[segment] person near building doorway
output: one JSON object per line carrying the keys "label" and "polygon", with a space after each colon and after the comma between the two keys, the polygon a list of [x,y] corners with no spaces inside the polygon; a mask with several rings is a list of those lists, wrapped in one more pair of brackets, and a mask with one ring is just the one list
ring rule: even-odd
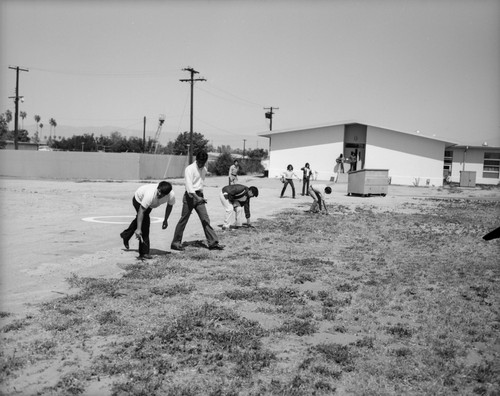
{"label": "person near building doorway", "polygon": [[343,155],[341,152],[339,156],[336,160],[337,167],[338,171],[337,173],[344,173],[344,160]]}
{"label": "person near building doorway", "polygon": [[357,156],[355,152],[353,151],[351,151],[351,154],[349,159],[350,165],[350,167],[349,172],[354,171],[356,171],[357,165]]}

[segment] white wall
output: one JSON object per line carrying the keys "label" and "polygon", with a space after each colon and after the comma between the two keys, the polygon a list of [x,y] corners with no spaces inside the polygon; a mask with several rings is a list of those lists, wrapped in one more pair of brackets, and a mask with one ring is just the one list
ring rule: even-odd
{"label": "white wall", "polygon": [[[460,183],[460,171],[472,171],[476,172],[476,183],[481,184],[496,185],[500,183],[500,179],[483,178],[484,152],[491,152],[500,153],[500,148],[476,147],[467,149],[464,157],[465,147],[461,147],[459,148],[448,149],[453,151],[453,158],[452,167],[451,182]],[[465,159],[465,165],[463,164]]]}
{"label": "white wall", "polygon": [[187,164],[187,156],[173,156],[132,153],[69,152],[57,151],[5,150],[0,150],[0,176],[28,178],[73,179],[118,180],[133,180],[162,179],[168,177],[183,177],[184,168]]}
{"label": "white wall", "polygon": [[429,185],[436,186],[443,186],[443,167],[445,143],[437,140],[419,137],[388,130],[368,126],[365,162],[365,169],[388,169],[392,184],[407,185],[426,185],[428,179]]}
{"label": "white wall", "polygon": [[294,170],[298,177],[302,178],[302,172],[299,170],[308,162],[318,180],[329,180],[334,174],[335,159],[343,150],[343,145],[344,125],[316,128],[304,130],[272,134],[270,143],[271,151],[269,166],[269,178],[279,177],[286,170],[287,164],[292,164]]}

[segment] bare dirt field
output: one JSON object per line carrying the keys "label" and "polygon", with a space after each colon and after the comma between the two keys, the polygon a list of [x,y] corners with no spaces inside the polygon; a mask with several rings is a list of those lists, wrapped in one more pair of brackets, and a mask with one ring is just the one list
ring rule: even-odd
{"label": "bare dirt field", "polygon": [[[347,184],[336,184],[327,200],[330,216],[307,214],[311,199],[300,195],[301,183],[297,183],[297,198],[292,200],[290,189],[280,200],[280,181],[244,175],[239,182],[259,187],[260,196],[252,201],[252,218],[257,228],[221,232],[224,213],[218,195],[227,178],[207,178],[208,211],[226,249],[216,254],[199,246],[204,239],[197,215],[192,216],[183,240],[193,244],[183,253],[171,252],[169,247],[182,205],[183,180],[173,180],[177,200],[167,230],[161,230],[161,222],[152,224],[151,243],[154,260],[139,262],[133,241],[130,251],[123,248],[119,234],[133,217],[132,194],[142,182],[110,182],[1,179],[0,192],[2,207],[1,239],[2,355],[2,394],[170,395],[225,394],[400,394],[471,394],[493,394],[500,389],[494,379],[500,371],[498,263],[499,240],[485,242],[480,237],[500,224],[500,196],[498,187],[470,189],[390,186],[387,197],[347,197]],[[152,217],[162,218],[164,207],[152,211]]]}

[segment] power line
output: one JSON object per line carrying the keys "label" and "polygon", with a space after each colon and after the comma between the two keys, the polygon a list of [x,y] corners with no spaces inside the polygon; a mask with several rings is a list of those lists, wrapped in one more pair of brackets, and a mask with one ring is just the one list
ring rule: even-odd
{"label": "power line", "polygon": [[[223,93],[232,97],[242,102],[245,102],[250,105],[259,107],[263,105],[248,100],[237,96],[229,92],[216,87],[213,85],[209,83],[208,85],[212,88]],[[210,94],[225,100],[229,100],[222,97],[218,96],[211,92],[210,91],[199,88],[197,88],[204,91]]]}
{"label": "power line", "polygon": [[104,73],[102,72],[80,71],[63,70],[47,69],[35,67],[30,67],[31,70],[55,74],[72,75],[80,76],[97,77],[145,77],[172,74],[178,71],[173,69],[168,71],[162,70],[151,70],[132,72],[108,72]]}

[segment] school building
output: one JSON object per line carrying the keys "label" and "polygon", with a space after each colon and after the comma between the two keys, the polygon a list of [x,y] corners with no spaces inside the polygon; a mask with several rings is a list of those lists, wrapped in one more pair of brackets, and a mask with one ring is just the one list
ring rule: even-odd
{"label": "school building", "polygon": [[[390,184],[442,186],[445,181],[460,182],[467,178],[469,184],[499,184],[500,154],[500,147],[481,147],[461,146],[453,142],[421,135],[392,130],[381,127],[352,122],[298,129],[275,131],[258,135],[270,139],[269,177],[279,177],[288,164],[292,164],[297,175],[301,176],[300,168],[309,163],[315,178],[319,180],[330,180],[338,175],[340,167],[335,160],[341,155],[347,160],[353,155],[356,170],[369,169],[384,169],[388,170]],[[344,169],[347,173],[351,167],[350,162],[344,162]],[[339,181],[347,181],[346,177],[340,173]]]}

